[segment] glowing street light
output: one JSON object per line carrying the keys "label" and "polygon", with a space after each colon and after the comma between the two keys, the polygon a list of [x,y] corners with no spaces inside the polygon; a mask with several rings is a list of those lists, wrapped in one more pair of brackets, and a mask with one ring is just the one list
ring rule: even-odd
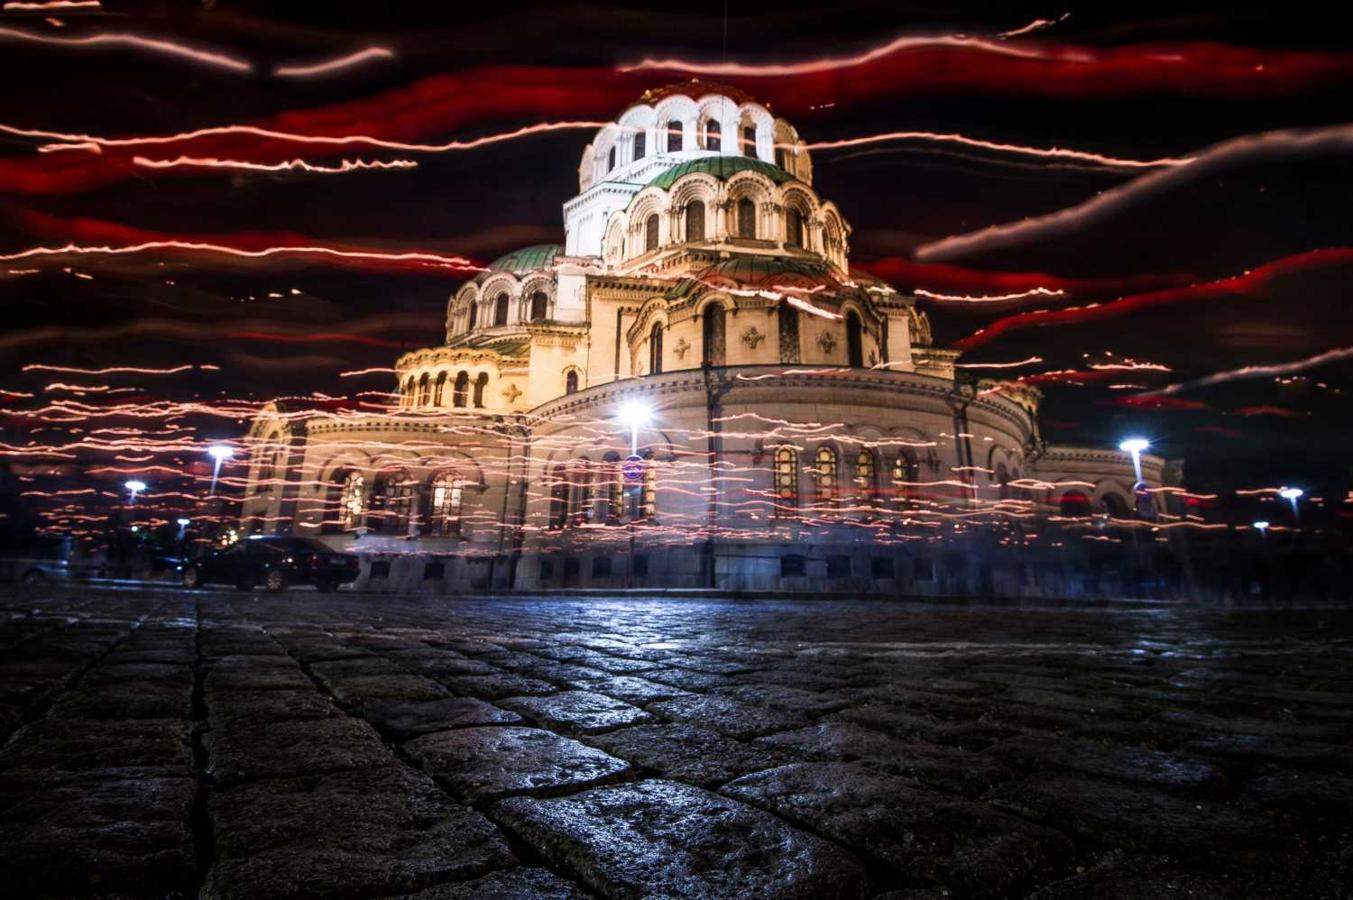
{"label": "glowing street light", "polygon": [[1257,530],[1262,538],[1266,537],[1266,531],[1270,526],[1270,522],[1263,520],[1253,522],[1252,527]]}
{"label": "glowing street light", "polygon": [[182,541],[186,533],[186,529],[191,523],[191,519],[185,517],[181,517],[176,520],[176,523],[179,527],[176,539]]}
{"label": "glowing street light", "polygon": [[235,450],[230,445],[222,444],[213,444],[207,448],[208,454],[214,459],[214,468],[209,496],[215,494],[220,471],[224,461],[233,457]]}
{"label": "glowing street light", "polygon": [[1304,494],[1304,490],[1296,487],[1285,487],[1279,491],[1279,496],[1289,501],[1293,512],[1294,518],[1298,517],[1298,501]]}
{"label": "glowing street light", "polygon": [[125,482],[124,486],[129,491],[130,497],[129,504],[134,505],[137,495],[147,489],[146,483],[140,480],[133,479]]}
{"label": "glowing street light", "polygon": [[1150,443],[1147,439],[1140,437],[1130,437],[1121,441],[1118,446],[1121,451],[1129,453],[1132,458],[1137,483],[1143,482],[1140,458],[1141,453],[1150,448]]}
{"label": "glowing street light", "polygon": [[617,412],[617,419],[629,427],[631,432],[631,456],[637,456],[638,438],[639,428],[652,420],[652,409],[646,403],[636,400],[629,400],[622,405]]}

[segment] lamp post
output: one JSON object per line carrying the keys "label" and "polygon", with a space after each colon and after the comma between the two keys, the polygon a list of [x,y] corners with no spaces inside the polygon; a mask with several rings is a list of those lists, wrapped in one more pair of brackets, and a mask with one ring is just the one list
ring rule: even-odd
{"label": "lamp post", "polygon": [[626,588],[633,587],[635,540],[634,524],[639,512],[639,506],[642,502],[642,482],[645,472],[645,465],[638,453],[638,429],[652,420],[652,408],[640,400],[628,400],[617,411],[617,419],[630,428],[630,454],[622,465],[622,475],[627,481],[638,482],[626,488],[630,496],[630,511],[627,524],[629,547],[627,565]]}
{"label": "lamp post", "polygon": [[629,400],[622,405],[617,412],[617,419],[629,427],[631,434],[631,456],[637,456],[638,434],[640,427],[648,423],[652,417],[652,410],[647,404],[637,400]]}
{"label": "lamp post", "polygon": [[1294,520],[1299,519],[1298,501],[1304,494],[1304,490],[1297,487],[1285,487],[1279,491],[1279,496],[1289,501],[1292,509]]}
{"label": "lamp post", "polygon": [[124,486],[129,492],[130,497],[129,504],[134,505],[136,501],[137,495],[147,489],[146,483],[140,480],[133,479],[126,481]]}
{"label": "lamp post", "polygon": [[1129,453],[1132,459],[1137,484],[1143,482],[1141,463],[1141,453],[1150,448],[1150,443],[1147,439],[1140,437],[1130,437],[1121,441],[1118,446],[1121,451]]}
{"label": "lamp post", "polygon": [[226,444],[213,444],[207,448],[207,452],[214,459],[214,466],[209,497],[215,494],[220,471],[223,463],[234,456],[234,448]]}
{"label": "lamp post", "polygon": [[1262,541],[1266,536],[1267,529],[1270,527],[1270,522],[1263,520],[1253,522],[1252,527],[1258,531]]}

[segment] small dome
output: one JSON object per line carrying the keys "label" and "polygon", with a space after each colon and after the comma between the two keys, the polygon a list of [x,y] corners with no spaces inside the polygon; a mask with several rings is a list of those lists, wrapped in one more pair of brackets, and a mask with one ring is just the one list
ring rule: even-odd
{"label": "small dome", "polygon": [[709,174],[724,182],[739,172],[750,170],[765,176],[777,185],[794,179],[790,174],[777,166],[750,157],[729,155],[706,157],[685,162],[664,171],[649,182],[647,186],[669,190],[675,182],[683,176],[695,173]]}
{"label": "small dome", "polygon": [[519,275],[549,267],[555,257],[564,253],[564,247],[559,244],[540,244],[517,249],[496,259],[488,265],[487,272],[481,273],[480,280],[489,274],[503,272]]}
{"label": "small dome", "polygon": [[726,97],[738,104],[751,103],[762,105],[751,95],[740,89],[726,84],[714,82],[702,82],[695,78],[687,81],[672,83],[661,87],[647,90],[638,98],[627,106],[627,108],[642,104],[652,105],[669,96],[685,96],[695,100],[708,95],[718,95]]}

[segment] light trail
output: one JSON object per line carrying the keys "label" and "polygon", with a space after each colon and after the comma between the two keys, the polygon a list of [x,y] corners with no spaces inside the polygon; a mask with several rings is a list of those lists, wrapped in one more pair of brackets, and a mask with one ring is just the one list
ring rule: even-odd
{"label": "light trail", "polygon": [[[953,144],[996,152],[1048,159],[1064,159],[1117,169],[1174,168],[1188,165],[1195,161],[1195,157],[1164,157],[1148,160],[1132,159],[1057,147],[1046,148],[1006,143],[974,138],[958,133],[941,133],[918,131],[894,131],[868,136],[808,143],[805,149],[814,150],[839,149],[893,141],[921,141],[930,143]],[[789,150],[796,149],[793,144],[776,145]]]}
{"label": "light trail", "polygon": [[1021,36],[1050,28],[1066,20],[1070,15],[1069,11],[1054,19],[1047,19],[1039,18],[1021,27],[1009,31],[998,33],[998,37],[1007,39]]}
{"label": "light trail", "polygon": [[342,250],[330,247],[301,245],[268,247],[258,250],[250,250],[213,243],[171,240],[154,240],[123,246],[84,246],[71,243],[58,247],[36,247],[0,256],[0,261],[9,261],[69,255],[126,255],[165,250],[212,253],[245,258],[259,259],[292,254],[387,262],[413,262],[435,268],[466,272],[485,271],[468,259],[415,251],[399,253]]}
{"label": "light trail", "polygon": [[45,2],[32,2],[32,0],[7,0],[3,5],[3,11],[44,12],[79,10],[89,10],[102,8],[100,0],[45,0]]}
{"label": "light trail", "polygon": [[1025,291],[1001,295],[960,295],[942,294],[919,288],[912,290],[915,295],[940,302],[977,304],[990,303],[1001,303],[1015,301],[1037,297],[1062,297],[1066,295],[1065,291],[1058,289],[1050,289],[1042,287],[1036,287]]}
{"label": "light trail", "polygon": [[105,47],[130,47],[193,62],[211,68],[244,73],[253,71],[253,64],[246,60],[218,52],[209,51],[172,41],[148,38],[133,34],[121,33],[103,33],[79,37],[57,37],[0,26],[0,40],[6,39],[81,49]]}
{"label": "light trail", "polygon": [[1248,366],[1218,373],[1182,383],[1172,384],[1154,391],[1139,394],[1138,397],[1149,397],[1176,393],[1181,391],[1197,389],[1231,381],[1262,377],[1281,376],[1334,362],[1353,359],[1353,347],[1330,350],[1302,359],[1286,363]]}
{"label": "light trail", "polygon": [[959,368],[976,369],[980,368],[987,369],[999,369],[1016,368],[1039,363],[1044,362],[1043,357],[1032,356],[1025,359],[1013,362],[995,363],[979,363],[955,364],[955,368]]}
{"label": "light trail", "polygon": [[345,70],[371,60],[384,59],[393,59],[395,55],[389,48],[373,46],[334,59],[307,65],[290,65],[278,66],[273,69],[273,76],[288,78],[306,78]]}
{"label": "light trail", "polygon": [[207,364],[187,364],[166,368],[156,368],[121,366],[92,369],[44,364],[29,364],[22,367],[22,372],[39,371],[69,374],[94,375],[122,374],[157,375],[175,374],[196,369],[207,371],[219,371],[221,367]]}
{"label": "light trail", "polygon": [[337,166],[313,164],[299,158],[274,164],[268,164],[237,160],[180,156],[172,160],[156,160],[136,155],[132,161],[137,166],[154,169],[169,169],[185,167],[215,169],[229,169],[268,172],[298,171],[323,174],[337,174],[368,170],[413,169],[419,165],[416,161],[399,159],[387,161],[381,160],[345,159]]}

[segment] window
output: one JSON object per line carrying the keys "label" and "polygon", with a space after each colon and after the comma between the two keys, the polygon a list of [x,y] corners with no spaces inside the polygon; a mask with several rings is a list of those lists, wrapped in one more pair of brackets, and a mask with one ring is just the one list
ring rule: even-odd
{"label": "window", "polygon": [[721,151],[722,130],[720,122],[714,119],[706,120],[705,127],[705,149],[711,151]]}
{"label": "window", "polygon": [[788,447],[782,447],[776,450],[774,458],[774,507],[773,514],[778,517],[792,517],[796,515],[799,501],[798,490],[799,465],[797,451]]}
{"label": "window", "polygon": [[756,151],[757,135],[755,126],[749,125],[742,128],[741,148],[744,156],[756,157]]}
{"label": "window", "polygon": [[608,173],[614,169],[616,165],[616,149],[613,145],[609,151],[608,156],[607,171]]}
{"label": "window", "polygon": [[468,305],[465,323],[465,331],[470,331],[475,327],[478,310],[478,306],[475,300],[471,300]]}
{"label": "window", "polygon": [[756,238],[756,211],[755,204],[750,198],[744,197],[738,200],[736,204],[736,231],[738,236],[746,238]]}
{"label": "window", "polygon": [[579,388],[579,379],[577,370],[571,370],[566,374],[565,389],[565,394],[571,394],[577,392]]}
{"label": "window", "polygon": [[410,407],[414,406],[416,401],[416,383],[414,377],[410,376],[405,383],[404,388],[401,394],[401,403],[403,406]]}
{"label": "window", "polygon": [[660,322],[654,324],[650,332],[649,345],[649,374],[660,374],[663,370],[663,326]]}
{"label": "window", "polygon": [[915,580],[922,581],[934,581],[934,568],[933,561],[927,557],[916,558],[913,562],[913,576]]}
{"label": "window", "polygon": [[553,578],[554,572],[554,559],[546,558],[540,561],[539,568],[539,573],[538,577],[540,581],[547,581]]}
{"label": "window", "polygon": [[542,291],[537,291],[532,294],[530,308],[530,321],[538,321],[545,320],[548,316],[548,295]]}
{"label": "window", "polygon": [[579,576],[580,568],[580,563],[578,557],[568,557],[564,559],[563,574],[565,582],[576,582]]}
{"label": "window", "polygon": [[667,131],[667,152],[671,153],[683,151],[683,140],[682,125],[678,120],[673,120],[668,122]]}
{"label": "window", "polygon": [[782,302],[777,309],[777,320],[779,336],[779,359],[781,363],[800,363],[799,311],[786,302]]}
{"label": "window", "polygon": [[876,489],[875,482],[875,462],[873,453],[867,450],[861,450],[857,456],[855,470],[855,485],[860,504],[873,504],[875,500]]}
{"label": "window", "polygon": [[429,494],[427,530],[429,534],[443,537],[459,535],[461,530],[461,517],[463,497],[463,488],[450,473],[438,473],[431,483]]}
{"label": "window", "polygon": [[823,446],[818,449],[815,460],[814,473],[816,492],[816,502],[823,507],[829,507],[835,503],[838,495],[838,459],[836,450],[831,447]]}
{"label": "window", "polygon": [[465,407],[467,404],[467,399],[469,384],[469,377],[467,372],[462,371],[457,374],[453,389],[453,406],[458,407]]}
{"label": "window", "polygon": [[604,465],[600,475],[600,485],[602,504],[603,521],[609,524],[617,523],[623,511],[621,505],[622,475],[620,471],[620,457],[617,452],[611,451],[605,454],[603,458]]}
{"label": "window", "polygon": [[1100,503],[1104,512],[1112,518],[1116,518],[1120,519],[1128,517],[1129,513],[1127,504],[1119,495],[1112,493],[1107,493],[1102,496]]}
{"label": "window", "polygon": [[784,170],[788,171],[788,157],[784,148],[777,145],[774,150],[774,158],[776,166]]}
{"label": "window", "polygon": [[1010,479],[1009,471],[1003,462],[997,465],[994,477],[998,485],[998,498],[1003,500],[1008,499],[1011,495],[1011,489],[1008,487]]}
{"label": "window", "polygon": [[580,524],[590,521],[592,517],[592,469],[588,458],[578,458],[571,467],[569,476],[570,486],[569,521]]}
{"label": "window", "polygon": [[430,379],[428,373],[424,373],[420,378],[418,384],[418,390],[417,403],[420,407],[429,405],[431,395],[430,386]]}
{"label": "window", "polygon": [[645,157],[646,149],[646,132],[642,130],[636,132],[633,138],[633,159],[637,161]]}
{"label": "window", "polygon": [[725,310],[720,302],[713,302],[704,307],[702,332],[703,344],[703,363],[711,366],[721,366],[725,364]]}
{"label": "window", "polygon": [[445,566],[443,562],[439,561],[431,561],[424,564],[423,581],[440,580],[444,580],[445,576]]}
{"label": "window", "polygon": [[564,466],[560,464],[553,467],[550,477],[549,529],[558,529],[562,527],[566,519],[569,493],[569,486]]}
{"label": "window", "polygon": [[698,200],[693,200],[685,206],[685,240],[689,242],[696,241],[701,241],[705,239],[705,204]]}
{"label": "window", "polygon": [[372,529],[381,533],[393,535],[408,535],[413,505],[414,481],[407,471],[401,469],[379,475],[373,490],[371,506]]}
{"label": "window", "polygon": [[847,345],[848,365],[855,368],[863,367],[862,325],[859,315],[852,309],[846,316]]}
{"label": "window", "polygon": [[830,579],[846,579],[850,577],[851,573],[851,558],[847,555],[831,555],[827,557],[827,577]]}
{"label": "window", "polygon": [[1076,518],[1090,515],[1092,510],[1089,497],[1081,491],[1068,491],[1060,498],[1060,512],[1063,517]]}
{"label": "window", "polygon": [[509,298],[507,293],[503,292],[498,295],[495,301],[494,314],[494,325],[498,327],[508,325],[509,307]]}
{"label": "window", "polygon": [[489,381],[489,376],[487,372],[482,372],[476,377],[473,398],[473,403],[476,408],[484,408],[485,404],[484,397],[485,390]]}
{"label": "window", "polygon": [[362,524],[364,512],[364,477],[359,472],[350,472],[346,476],[342,484],[339,503],[339,519],[343,530],[354,530]]}
{"label": "window", "polygon": [[919,466],[914,456],[910,452],[904,450],[894,462],[893,471],[893,485],[896,500],[899,506],[903,505],[907,499],[915,494],[919,477]]}
{"label": "window", "polygon": [[593,579],[600,578],[610,577],[612,573],[612,561],[610,557],[594,557],[592,564],[591,576]]}
{"label": "window", "polygon": [[632,573],[634,578],[639,579],[645,579],[648,577],[649,565],[649,558],[647,554],[637,554],[632,557]]}
{"label": "window", "polygon": [[383,578],[388,578],[391,570],[390,561],[386,560],[376,560],[371,563],[370,574],[370,579]]}
{"label": "window", "polygon": [[639,503],[637,518],[642,519],[653,519],[656,515],[656,501],[657,471],[651,451],[644,451],[645,465],[644,472],[638,497]]}
{"label": "window", "polygon": [[798,554],[789,554],[781,557],[781,570],[780,574],[782,578],[799,577],[806,577],[806,558]]}
{"label": "window", "polygon": [[645,221],[645,252],[651,252],[659,248],[659,216],[655,213],[649,215]]}
{"label": "window", "polygon": [[795,247],[800,247],[804,246],[803,237],[803,215],[798,209],[790,208],[786,215],[786,244]]}
{"label": "window", "polygon": [[895,571],[894,560],[889,557],[876,556],[871,558],[871,578],[875,580],[887,580],[895,578]]}
{"label": "window", "polygon": [[443,370],[438,373],[435,383],[433,398],[433,405],[439,407],[444,404],[445,396],[445,390],[447,378],[447,372]]}

